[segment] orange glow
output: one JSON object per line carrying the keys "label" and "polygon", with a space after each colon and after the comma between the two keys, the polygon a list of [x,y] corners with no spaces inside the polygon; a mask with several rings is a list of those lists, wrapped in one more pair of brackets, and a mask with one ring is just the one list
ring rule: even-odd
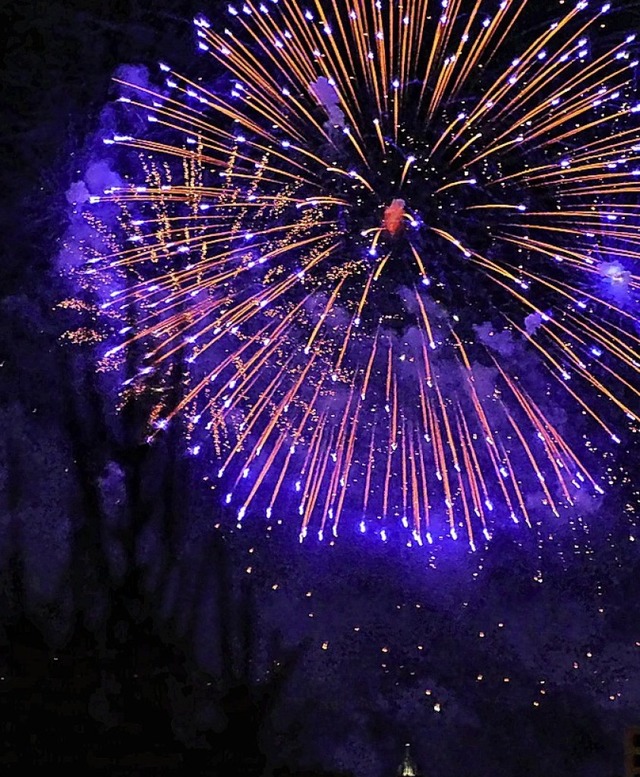
{"label": "orange glow", "polygon": [[401,199],[394,199],[390,205],[385,208],[383,222],[384,227],[388,233],[395,237],[402,231],[403,227],[405,201]]}

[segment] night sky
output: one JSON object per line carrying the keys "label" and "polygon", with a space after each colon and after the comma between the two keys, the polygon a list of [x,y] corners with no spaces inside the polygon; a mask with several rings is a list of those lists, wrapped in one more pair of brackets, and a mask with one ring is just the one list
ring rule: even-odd
{"label": "night sky", "polygon": [[[96,375],[91,347],[73,345],[64,337],[73,316],[57,304],[74,293],[57,260],[75,222],[68,194],[94,160],[96,134],[114,118],[108,106],[118,93],[110,78],[123,64],[155,68],[161,58],[179,70],[194,68],[193,16],[200,10],[215,20],[215,8],[192,2],[51,1],[5,3],[0,16],[12,33],[2,61],[2,254],[0,290],[0,718],[0,773],[10,773],[21,764],[75,764],[104,774],[206,774],[326,773],[378,777],[395,773],[407,741],[424,777],[490,776],[611,777],[622,774],[625,729],[640,724],[640,548],[637,445],[632,429],[604,465],[612,486],[582,523],[509,527],[473,554],[464,544],[433,552],[356,536],[345,541],[299,544],[296,525],[249,523],[241,530],[213,495],[201,463],[185,455],[178,432],[171,429],[151,445],[141,439],[136,411],[117,412],[113,395]],[[628,2],[626,28],[638,27],[640,9]]]}

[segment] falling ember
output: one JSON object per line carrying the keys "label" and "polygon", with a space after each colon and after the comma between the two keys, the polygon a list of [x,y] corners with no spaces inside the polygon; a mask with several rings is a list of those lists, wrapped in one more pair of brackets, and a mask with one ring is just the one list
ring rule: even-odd
{"label": "falling ember", "polygon": [[405,215],[405,201],[402,199],[394,199],[389,206],[385,208],[383,220],[384,228],[391,236],[396,237],[400,234],[403,228],[403,224]]}

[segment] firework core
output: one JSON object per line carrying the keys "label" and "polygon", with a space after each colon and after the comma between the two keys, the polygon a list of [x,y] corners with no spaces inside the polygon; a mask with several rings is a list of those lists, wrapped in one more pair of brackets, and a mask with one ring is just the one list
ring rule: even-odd
{"label": "firework core", "polygon": [[385,229],[391,236],[396,237],[402,232],[405,213],[405,201],[402,199],[394,199],[389,206],[386,207],[384,212],[383,223]]}

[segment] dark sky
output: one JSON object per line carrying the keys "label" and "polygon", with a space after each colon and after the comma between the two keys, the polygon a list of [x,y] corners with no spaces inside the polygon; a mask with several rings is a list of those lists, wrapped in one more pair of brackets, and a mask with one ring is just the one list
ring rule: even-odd
{"label": "dark sky", "polygon": [[[89,352],[71,348],[60,339],[66,321],[53,307],[68,291],[54,264],[70,218],[65,193],[86,168],[102,108],[115,94],[109,78],[122,63],[150,66],[168,57],[177,70],[189,68],[193,54],[191,17],[200,9],[213,18],[215,9],[190,2],[51,1],[5,3],[0,18],[12,30],[2,63],[2,265],[0,272],[0,563],[5,644],[16,637],[11,628],[25,616],[43,638],[46,657],[76,655],[78,629],[93,636],[92,654],[101,665],[109,654],[122,674],[140,636],[141,622],[156,641],[180,651],[179,668],[167,669],[167,731],[183,749],[213,747],[210,731],[232,732],[234,719],[223,704],[224,692],[238,683],[252,700],[243,721],[257,730],[269,767],[314,768],[378,777],[395,768],[407,740],[426,776],[451,777],[458,774],[611,777],[621,773],[624,727],[640,721],[640,587],[637,542],[630,541],[629,515],[638,509],[632,490],[607,497],[591,520],[588,537],[560,530],[551,541],[546,534],[498,536],[484,552],[441,557],[354,542],[328,547],[300,546],[284,525],[272,534],[219,532],[210,491],[170,435],[153,449],[140,444],[97,387]],[[32,672],[33,663],[17,670],[7,657],[0,683],[14,682],[9,693],[21,694],[16,675]],[[118,710],[103,673],[87,697],[99,692]],[[130,624],[129,637],[114,641],[114,615]],[[97,726],[110,727],[109,715],[91,706],[88,714]],[[637,447],[613,466],[628,470]],[[133,658],[130,683],[145,662]]]}

